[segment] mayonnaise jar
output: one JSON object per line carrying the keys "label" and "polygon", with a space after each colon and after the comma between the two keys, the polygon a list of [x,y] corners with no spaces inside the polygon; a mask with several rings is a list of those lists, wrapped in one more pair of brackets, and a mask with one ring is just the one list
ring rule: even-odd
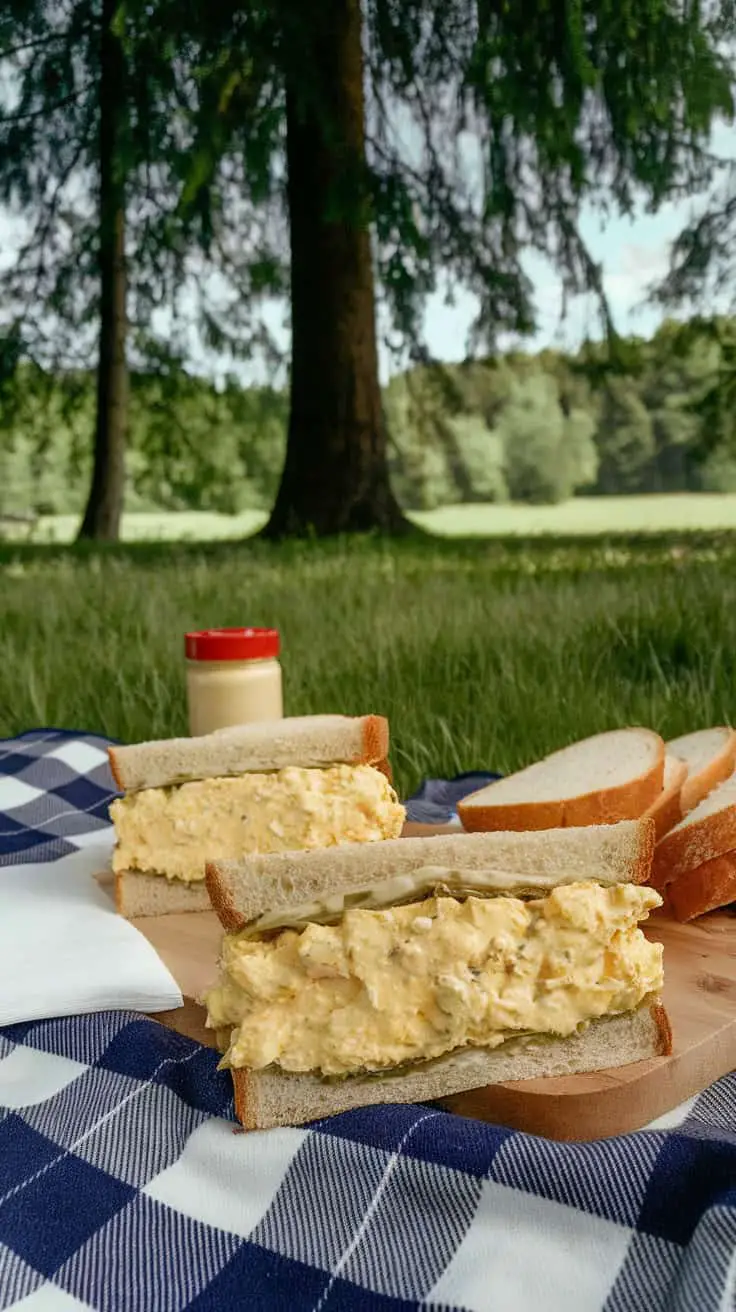
{"label": "mayonnaise jar", "polygon": [[232,726],[283,718],[282,672],[279,660],[280,638],[277,630],[261,628],[237,628],[193,632],[185,634],[186,675],[190,736],[199,736]]}

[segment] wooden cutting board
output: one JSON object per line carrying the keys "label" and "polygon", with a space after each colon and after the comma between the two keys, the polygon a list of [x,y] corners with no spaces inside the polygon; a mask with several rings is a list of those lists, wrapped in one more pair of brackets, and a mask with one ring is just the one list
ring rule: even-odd
{"label": "wooden cutting board", "polygon": [[[673,1029],[673,1055],[596,1073],[504,1083],[452,1096],[442,1104],[455,1113],[497,1123],[559,1140],[589,1140],[628,1132],[651,1122],[736,1068],[736,914],[716,911],[692,924],[682,925],[656,912],[645,926],[647,937],[665,944],[665,1003]],[[205,1012],[195,999],[214,981],[221,928],[214,913],[204,912],[138,919],[135,925],[153,945],[177,981],[186,1000],[182,1008],[156,1016],[163,1024],[212,1047],[215,1036],[204,1027]],[[435,833],[439,830],[428,826],[407,826],[406,833]]]}

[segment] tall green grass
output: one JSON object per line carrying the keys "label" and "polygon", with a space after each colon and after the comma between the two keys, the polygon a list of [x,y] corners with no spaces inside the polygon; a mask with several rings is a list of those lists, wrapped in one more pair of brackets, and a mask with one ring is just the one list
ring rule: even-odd
{"label": "tall green grass", "polygon": [[91,730],[129,741],[186,732],[182,635],[186,629],[211,625],[276,624],[282,631],[287,713],[377,711],[390,716],[393,762],[400,791],[411,790],[422,776],[479,768],[513,769],[572,739],[616,725],[647,724],[670,736],[695,727],[736,718],[736,546],[732,538],[689,538],[687,542],[618,540],[585,547],[568,543],[450,543],[433,540],[390,546],[372,542],[273,548],[257,543],[244,546],[128,548],[100,553],[6,548],[0,559],[0,737],[42,724]]}

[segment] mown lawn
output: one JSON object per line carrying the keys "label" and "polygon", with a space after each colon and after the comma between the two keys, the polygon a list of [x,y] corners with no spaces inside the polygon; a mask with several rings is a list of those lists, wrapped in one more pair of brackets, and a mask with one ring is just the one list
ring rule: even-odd
{"label": "mown lawn", "polygon": [[[477,504],[444,507],[411,515],[420,528],[427,532],[450,537],[501,537],[545,534],[583,537],[614,533],[713,531],[736,529],[736,494],[670,494],[661,496],[579,497],[559,505],[546,506]],[[127,540],[205,541],[243,538],[258,531],[265,519],[263,513],[251,511],[235,517],[207,512],[153,513],[132,513],[123,517],[123,537]],[[37,542],[72,542],[79,523],[74,516],[55,516],[41,519],[30,534],[28,528],[6,529],[22,539],[30,537]]]}
{"label": "mown lawn", "polygon": [[281,629],[288,713],[381,711],[390,717],[397,784],[406,792],[424,775],[487,767],[508,771],[574,738],[615,725],[650,724],[668,736],[699,726],[736,718],[736,535],[695,534],[680,537],[603,539],[594,543],[507,540],[491,542],[419,540],[391,546],[375,542],[275,547],[253,544],[127,546],[103,552],[8,546],[0,549],[0,737],[41,725],[93,730],[126,740],[185,732],[182,633],[192,626],[274,623]]}

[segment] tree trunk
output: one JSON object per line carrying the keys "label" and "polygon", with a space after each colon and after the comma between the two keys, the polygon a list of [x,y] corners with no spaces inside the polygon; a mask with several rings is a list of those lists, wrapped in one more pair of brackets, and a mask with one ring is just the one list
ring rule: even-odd
{"label": "tree trunk", "polygon": [[124,496],[128,398],[128,376],[126,358],[127,315],[126,311],[125,200],[120,141],[120,130],[124,107],[124,56],[120,41],[111,26],[117,9],[117,0],[103,0],[100,55],[99,192],[99,228],[100,330],[96,385],[96,412],[93,473],[88,501],[78,538],[115,542],[119,536]]}
{"label": "tree trunk", "polygon": [[[374,282],[369,225],[370,213],[364,190],[364,101],[360,0],[324,0],[310,11],[301,60],[311,71],[319,94],[306,103],[287,85],[287,187],[291,240],[292,369],[287,453],[280,486],[265,536],[274,538],[312,534],[323,536],[346,532],[400,532],[409,527],[390,488],[387,457],[387,438],[378,378]],[[340,201],[351,188],[350,213]]]}

